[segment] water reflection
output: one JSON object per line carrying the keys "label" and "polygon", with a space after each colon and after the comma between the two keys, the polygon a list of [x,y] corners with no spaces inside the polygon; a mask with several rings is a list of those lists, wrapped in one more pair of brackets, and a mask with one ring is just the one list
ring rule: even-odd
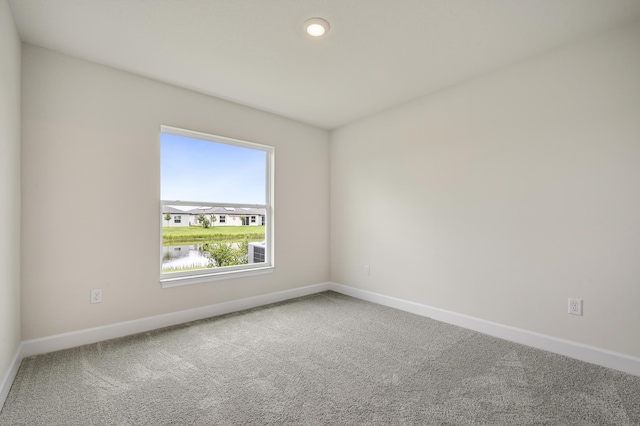
{"label": "water reflection", "polygon": [[169,271],[190,268],[205,268],[209,263],[209,258],[206,252],[201,251],[203,244],[197,244],[195,245],[167,246],[162,246],[162,271]]}
{"label": "water reflection", "polygon": [[[208,251],[202,249],[207,244],[195,244],[189,245],[162,246],[162,270],[167,272],[185,269],[204,268],[208,266],[210,257]],[[260,258],[258,254],[248,262],[264,262],[264,255]],[[228,243],[232,248],[237,249],[240,247],[240,243],[235,242]],[[250,245],[264,246],[264,243],[252,243]],[[253,254],[253,248],[249,251]]]}

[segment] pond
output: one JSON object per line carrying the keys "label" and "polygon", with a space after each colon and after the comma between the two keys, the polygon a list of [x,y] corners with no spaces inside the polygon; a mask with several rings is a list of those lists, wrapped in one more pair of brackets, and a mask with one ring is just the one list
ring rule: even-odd
{"label": "pond", "polygon": [[162,246],[162,271],[171,271],[189,268],[201,268],[206,267],[209,263],[209,257],[201,251],[203,244],[196,244],[192,245]]}
{"label": "pond", "polygon": [[[162,272],[170,272],[184,269],[203,268],[209,266],[209,256],[208,252],[202,250],[205,244],[193,244],[165,246],[162,247]],[[239,242],[228,243],[234,250],[239,248]]]}

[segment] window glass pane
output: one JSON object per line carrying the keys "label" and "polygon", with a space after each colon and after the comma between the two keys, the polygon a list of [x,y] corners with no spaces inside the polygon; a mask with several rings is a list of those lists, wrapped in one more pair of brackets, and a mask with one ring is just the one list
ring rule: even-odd
{"label": "window glass pane", "polygon": [[161,133],[161,199],[169,200],[219,202],[253,204],[265,204],[266,186],[266,152],[258,150],[166,133]]}

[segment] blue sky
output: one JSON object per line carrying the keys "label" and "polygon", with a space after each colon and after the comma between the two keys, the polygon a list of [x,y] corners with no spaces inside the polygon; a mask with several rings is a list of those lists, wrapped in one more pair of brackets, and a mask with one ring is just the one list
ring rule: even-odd
{"label": "blue sky", "polygon": [[241,203],[254,204],[265,204],[266,155],[264,151],[256,150],[165,133],[161,133],[161,199],[166,200]]}

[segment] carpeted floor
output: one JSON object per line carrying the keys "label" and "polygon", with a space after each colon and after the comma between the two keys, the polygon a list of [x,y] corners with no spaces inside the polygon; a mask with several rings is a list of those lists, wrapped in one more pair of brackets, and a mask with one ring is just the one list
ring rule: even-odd
{"label": "carpeted floor", "polygon": [[258,425],[263,424],[338,425],[640,425],[640,378],[505,341],[425,318],[329,292],[142,334],[24,359],[0,416],[0,425]]}

